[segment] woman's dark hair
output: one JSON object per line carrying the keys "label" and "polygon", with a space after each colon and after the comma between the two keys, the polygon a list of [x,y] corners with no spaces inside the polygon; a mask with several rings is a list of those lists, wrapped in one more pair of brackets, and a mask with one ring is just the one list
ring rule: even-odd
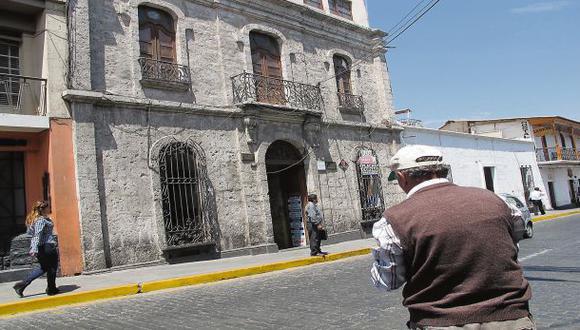
{"label": "woman's dark hair", "polygon": [[317,200],[317,195],[315,194],[309,194],[308,197],[308,201],[311,202],[315,202],[313,201]]}

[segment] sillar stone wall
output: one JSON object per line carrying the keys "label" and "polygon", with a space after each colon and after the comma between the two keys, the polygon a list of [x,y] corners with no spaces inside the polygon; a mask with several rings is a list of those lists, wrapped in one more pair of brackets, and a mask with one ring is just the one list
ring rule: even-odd
{"label": "sillar stone wall", "polygon": [[[71,88],[64,96],[69,103],[74,122],[75,153],[85,271],[160,260],[166,243],[159,191],[159,173],[153,158],[168,139],[195,141],[205,153],[209,188],[214,204],[220,252],[251,248],[255,251],[272,251],[274,246],[265,161],[265,154],[269,145],[278,140],[290,142],[309,157],[304,159],[308,191],[318,193],[321,197],[330,234],[360,231],[361,213],[355,161],[357,148],[366,147],[375,150],[383,172],[383,192],[386,207],[402,197],[398,188],[386,182],[388,158],[398,149],[400,129],[391,127],[393,115],[390,84],[382,45],[379,41],[383,33],[317,12],[301,5],[280,0],[269,1],[149,0],[114,0],[98,1],[78,0],[71,6],[71,56],[74,64],[71,70]],[[283,76],[285,80],[320,86],[324,102],[321,111],[272,108],[265,106],[233,105],[231,77],[245,71],[252,72],[249,37],[251,30],[273,35],[280,45]],[[162,9],[173,15],[176,26],[176,59],[178,64],[189,66],[192,80],[190,89],[182,91],[144,87],[141,82],[141,69],[137,60],[139,56],[138,5],[147,5]],[[346,56],[353,65],[352,82],[353,93],[364,97],[364,111],[356,114],[339,111],[332,57],[336,54]],[[338,163],[344,158],[350,165],[346,170],[319,172],[316,165],[319,160]],[[242,160],[244,155],[253,155],[253,160]]]}

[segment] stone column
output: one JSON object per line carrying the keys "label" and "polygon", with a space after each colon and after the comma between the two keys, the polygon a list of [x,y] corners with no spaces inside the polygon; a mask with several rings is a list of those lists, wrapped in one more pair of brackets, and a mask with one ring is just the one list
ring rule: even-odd
{"label": "stone column", "polygon": [[96,146],[94,116],[94,108],[93,104],[77,103],[73,102],[71,105],[74,122],[73,129],[73,138],[79,206],[79,216],[81,227],[81,239],[84,261],[84,270],[88,271],[106,268],[111,265],[107,250],[108,244],[103,237],[102,218],[100,199]]}

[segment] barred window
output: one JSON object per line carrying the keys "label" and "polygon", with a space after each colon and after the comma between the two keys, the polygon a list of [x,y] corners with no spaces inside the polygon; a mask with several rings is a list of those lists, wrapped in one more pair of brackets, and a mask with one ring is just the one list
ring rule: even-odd
{"label": "barred window", "polygon": [[175,42],[175,29],[173,19],[171,15],[161,10],[145,6],[139,6],[139,32],[140,56],[145,58],[172,63],[176,63]]}
{"label": "barred window", "polygon": [[351,1],[347,0],[329,0],[329,5],[331,13],[345,18],[352,19],[352,5]]}
{"label": "barred window", "polygon": [[168,246],[179,246],[202,243],[208,239],[207,231],[202,218],[200,181],[198,159],[194,147],[187,143],[173,142],[161,149],[159,160],[163,214],[166,236]]}
{"label": "barred window", "polygon": [[304,0],[304,3],[307,5],[318,8],[323,9],[323,7],[322,0]]}
{"label": "barred window", "polygon": [[384,204],[380,168],[376,154],[373,149],[361,148],[358,153],[357,166],[357,170],[359,181],[359,192],[361,201],[362,215],[363,221],[366,222],[376,221],[380,219],[384,210]]}

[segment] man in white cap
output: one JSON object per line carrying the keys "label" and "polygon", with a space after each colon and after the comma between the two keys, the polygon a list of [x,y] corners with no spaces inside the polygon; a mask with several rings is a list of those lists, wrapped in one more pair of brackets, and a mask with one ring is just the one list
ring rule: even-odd
{"label": "man in white cap", "polygon": [[372,252],[375,259],[371,271],[374,284],[387,290],[394,290],[406,283],[402,293],[404,306],[408,308],[410,316],[407,326],[412,329],[536,329],[530,314],[528,303],[531,297],[531,289],[517,261],[517,251],[514,224],[518,216],[495,194],[484,189],[458,186],[446,180],[449,168],[443,161],[442,153],[433,147],[416,145],[401,148],[391,160],[389,181],[396,179],[408,198],[399,204],[386,210],[382,219],[374,225],[373,235],[380,246]]}

